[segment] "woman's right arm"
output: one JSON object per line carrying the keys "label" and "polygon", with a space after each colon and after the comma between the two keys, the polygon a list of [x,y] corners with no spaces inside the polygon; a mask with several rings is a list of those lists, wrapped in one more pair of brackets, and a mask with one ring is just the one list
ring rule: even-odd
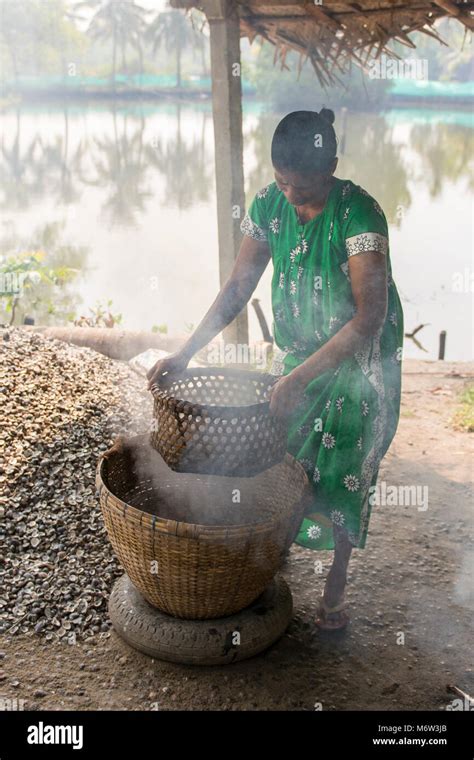
{"label": "woman's right arm", "polygon": [[195,353],[205,346],[219,333],[234,320],[248,302],[258,283],[271,257],[271,252],[267,241],[257,240],[245,235],[242,241],[231,275],[218,294],[215,300],[199,325],[187,341],[177,352],[157,362],[148,372],[149,388],[161,373],[177,371],[185,368]]}

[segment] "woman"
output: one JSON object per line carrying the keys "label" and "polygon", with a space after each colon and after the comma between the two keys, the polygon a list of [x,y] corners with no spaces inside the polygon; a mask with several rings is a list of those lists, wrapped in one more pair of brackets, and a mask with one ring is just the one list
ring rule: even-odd
{"label": "woman", "polygon": [[179,352],[157,363],[149,373],[150,385],[160,372],[185,368],[193,355],[234,319],[249,300],[270,258],[273,264],[272,293],[274,336],[278,350],[271,371],[280,376],[271,390],[270,407],[272,414],[289,417],[288,450],[303,464],[314,490],[314,501],[301,526],[296,542],[311,549],[334,549],[334,560],[327,578],[316,621],[320,629],[333,630],[345,627],[349,621],[344,602],[347,568],[353,547],[365,548],[373,492],[380,463],[394,436],[399,417],[403,320],[401,304],[391,276],[387,223],[380,205],[364,190],[350,181],[333,177],[338,163],[333,111],[324,108],[320,113],[301,111],[288,114],[278,125],[272,140],[271,154],[275,180],[256,194],[241,225],[244,237],[233,272],[194,334]]}

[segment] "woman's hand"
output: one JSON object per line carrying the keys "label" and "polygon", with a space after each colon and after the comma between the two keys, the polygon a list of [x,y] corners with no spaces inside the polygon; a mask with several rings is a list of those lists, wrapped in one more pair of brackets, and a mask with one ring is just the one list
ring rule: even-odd
{"label": "woman's hand", "polygon": [[164,372],[175,373],[187,368],[190,360],[190,357],[179,351],[178,351],[158,361],[147,373],[148,385],[148,390],[155,383]]}
{"label": "woman's hand", "polygon": [[304,399],[304,391],[306,384],[297,373],[294,369],[290,374],[280,378],[276,382],[271,388],[269,392],[270,406],[270,413],[281,418],[286,418],[290,416],[294,410]]}

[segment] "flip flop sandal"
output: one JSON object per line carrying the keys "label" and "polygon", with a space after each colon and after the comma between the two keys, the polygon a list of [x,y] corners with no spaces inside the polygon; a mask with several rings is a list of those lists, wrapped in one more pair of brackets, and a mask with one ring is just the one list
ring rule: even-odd
{"label": "flip flop sandal", "polygon": [[[315,621],[317,626],[320,630],[331,631],[341,630],[347,627],[350,620],[349,615],[343,612],[349,604],[343,600],[340,604],[333,607],[329,607],[322,596],[319,601],[318,612],[318,616]],[[339,613],[339,622],[331,622],[328,618],[328,616]]]}

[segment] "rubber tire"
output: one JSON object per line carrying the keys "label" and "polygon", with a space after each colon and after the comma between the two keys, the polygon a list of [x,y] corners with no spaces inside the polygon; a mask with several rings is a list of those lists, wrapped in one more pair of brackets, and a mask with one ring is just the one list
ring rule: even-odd
{"label": "rubber tire", "polygon": [[[125,573],[114,585],[109,601],[109,615],[116,633],[133,648],[154,658],[178,663],[202,665],[220,665],[240,661],[256,655],[266,649],[282,636],[292,618],[293,605],[291,591],[282,576],[277,575],[258,599],[245,609],[228,617],[206,620],[186,620],[172,617],[151,606],[139,593]],[[237,631],[240,635],[240,643],[233,642]]]}

